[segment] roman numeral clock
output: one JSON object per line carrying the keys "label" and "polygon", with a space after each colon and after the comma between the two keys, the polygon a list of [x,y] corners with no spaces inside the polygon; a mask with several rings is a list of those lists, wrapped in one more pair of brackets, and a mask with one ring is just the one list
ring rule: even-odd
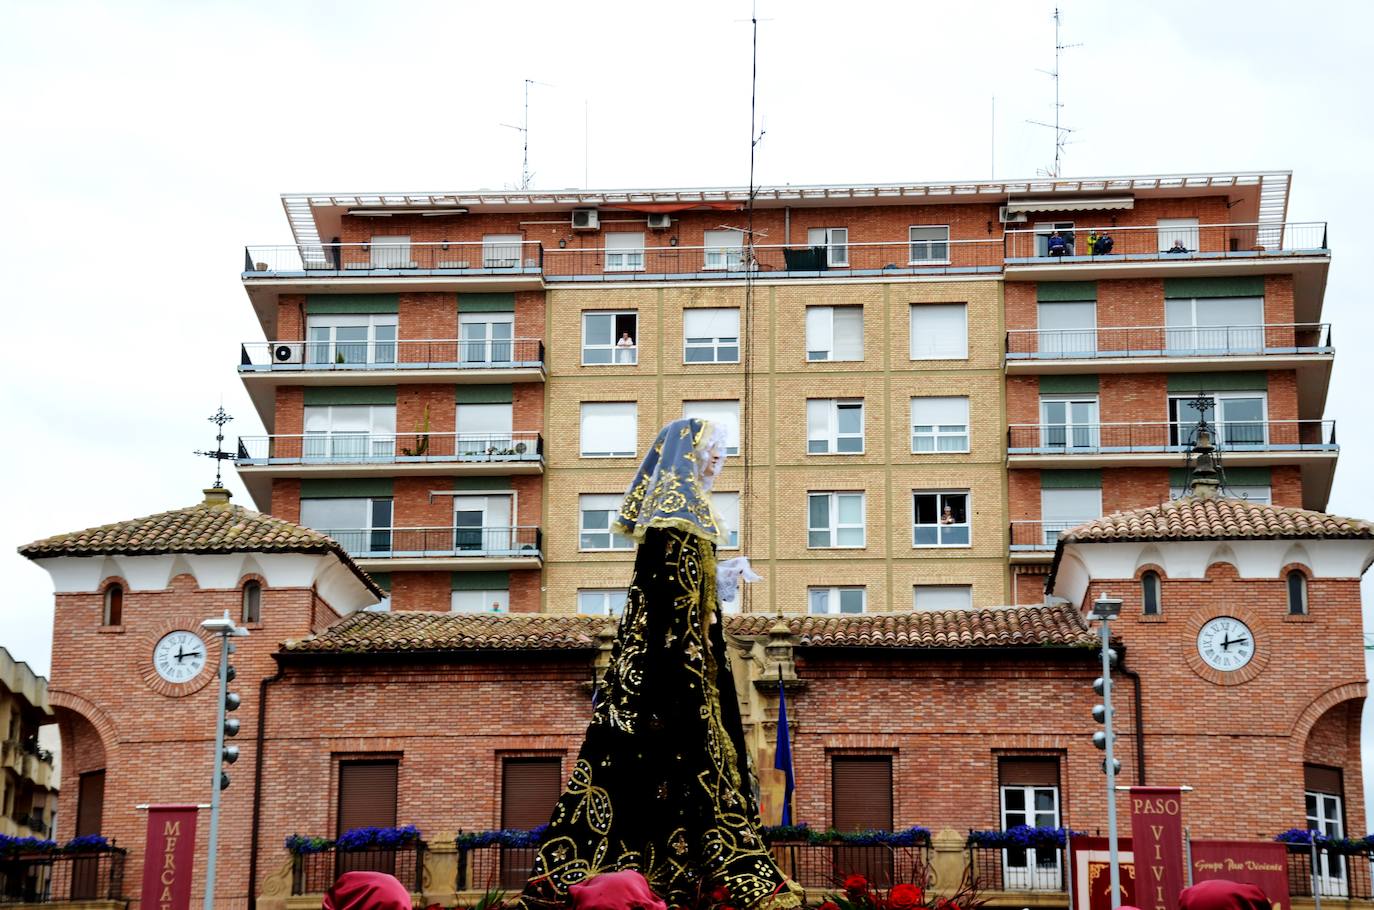
{"label": "roman numeral clock", "polygon": [[138,649],[138,670],[145,684],[160,695],[176,698],[192,694],[202,688],[215,677],[218,666],[218,650],[208,645],[198,632],[199,622],[194,616],[182,616],[167,619],[142,639]]}
{"label": "roman numeral clock", "polygon": [[1210,611],[1206,614],[1194,616],[1186,627],[1190,641],[1184,643],[1185,658],[1195,673],[1207,681],[1222,685],[1237,685],[1251,680],[1261,672],[1267,662],[1268,650],[1255,633],[1257,623],[1245,608],[1227,606],[1222,613]]}

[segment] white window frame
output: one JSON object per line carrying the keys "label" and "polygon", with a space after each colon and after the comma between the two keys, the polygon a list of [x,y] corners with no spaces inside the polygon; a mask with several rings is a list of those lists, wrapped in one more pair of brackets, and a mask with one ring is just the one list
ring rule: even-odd
{"label": "white window frame", "polygon": [[[1045,547],[1052,548],[1056,546],[1060,533],[1083,523],[1102,517],[1102,487],[1054,488],[1041,488],[1041,520],[1042,542]],[[1082,494],[1095,493],[1095,505],[1083,505],[1081,509],[1069,509],[1052,501],[1057,497],[1070,493]],[[1093,498],[1085,495],[1076,497],[1081,500]]]}
{"label": "white window frame", "polygon": [[[687,418],[698,418],[725,426],[727,455],[734,456],[738,455],[740,450],[740,401],[737,399],[691,400],[682,402],[682,417]],[[712,414],[712,411],[725,413]]]}
{"label": "white window frame", "polygon": [[[1344,837],[1344,820],[1345,808],[1343,795],[1305,789],[1305,814],[1308,830],[1318,830],[1330,837],[1338,839]],[[1349,890],[1346,862],[1359,860],[1356,856],[1347,857],[1322,850],[1318,855],[1319,867],[1316,877],[1322,896],[1346,897]],[[1315,815],[1307,811],[1306,803],[1311,799],[1318,807]]]}
{"label": "white window frame", "polygon": [[712,500],[724,526],[721,529],[724,541],[720,545],[720,549],[739,549],[740,507],[741,498],[739,492],[726,491],[712,491]]}
{"label": "white window frame", "polygon": [[[498,452],[514,449],[513,414],[513,403],[460,403],[455,405],[455,436],[454,451],[456,455],[485,455],[491,448]],[[503,418],[498,429],[471,429],[471,417],[478,416],[498,415]],[[472,414],[477,408],[477,415]],[[479,438],[463,438],[475,436]]]}
{"label": "white window frame", "polygon": [[411,235],[372,235],[368,241],[369,259],[369,268],[374,270],[385,269],[416,268],[418,264],[411,260]]}
{"label": "white window frame", "polygon": [[[628,597],[628,588],[578,588],[577,593],[577,613],[584,615],[622,616]],[[594,600],[599,601],[598,609],[583,609],[587,602]]]}
{"label": "white window frame", "polygon": [[[584,493],[579,495],[578,549],[582,552],[608,552],[633,550],[635,545],[633,540],[611,530],[619,511],[623,497],[619,494]],[[587,534],[607,535],[607,542],[605,546],[587,546],[585,538]],[[588,514],[603,513],[606,524],[604,528],[599,525],[589,528],[586,523]]]}
{"label": "white window frame", "polygon": [[[909,353],[911,361],[936,360],[967,360],[969,356],[968,335],[968,307],[966,303],[942,303],[940,304],[911,304],[909,316]],[[957,346],[941,344],[938,350],[934,348],[918,350],[917,311],[929,313],[938,310],[945,312],[957,307],[962,315],[962,335],[961,344]]]}
{"label": "white window frame", "polygon": [[[808,399],[806,403],[807,409],[807,455],[863,455],[865,451],[865,427],[864,398],[847,399]],[[838,425],[841,410],[858,410],[859,431],[855,433],[841,433]],[[813,435],[812,429],[813,417],[819,414],[825,417],[825,427],[822,435]],[[858,448],[854,450],[840,450],[840,440],[858,440]],[[826,447],[820,451],[814,450],[812,444],[817,442],[821,443]]]}
{"label": "white window frame", "polygon": [[[866,493],[862,491],[808,491],[807,502],[807,549],[866,549]],[[860,511],[860,518],[858,522],[839,522],[839,509],[840,497],[857,497]],[[811,501],[821,497],[827,498],[827,527],[811,526]],[[856,543],[842,544],[838,542],[841,531],[859,530],[860,542]],[[812,534],[827,534],[827,543],[812,543]]]}
{"label": "white window frame", "polygon": [[[811,615],[854,615],[867,613],[866,585],[842,585],[840,586],[810,586],[807,590],[807,612]],[[842,602],[845,594],[853,594],[855,591],[859,593],[860,607],[859,611],[844,611]],[[824,610],[816,610],[816,595],[821,595],[824,599]]]}
{"label": "white window frame", "polygon": [[523,265],[524,239],[523,234],[484,234],[482,240],[482,269],[507,269],[518,268]]}
{"label": "white window frame", "polygon": [[[465,492],[452,497],[452,507],[451,522],[454,529],[454,541],[455,551],[461,554],[508,553],[516,551],[519,545],[518,532],[516,525],[518,513],[516,498],[513,492],[496,491],[484,492]],[[482,516],[480,525],[458,525],[457,516],[460,511],[465,512],[480,511]],[[460,546],[462,533],[477,530],[479,534],[478,547]],[[491,516],[493,511],[504,513],[507,517],[503,523],[495,523]],[[480,509],[462,507],[475,505],[480,502]]]}
{"label": "white window frame", "polygon": [[[1226,353],[1263,353],[1265,346],[1264,296],[1249,296],[1188,298],[1169,298],[1165,300],[1165,353],[1217,352]],[[1219,300],[1234,302],[1244,301],[1247,306],[1258,306],[1258,319],[1243,323],[1221,323],[1199,324],[1198,319],[1199,304],[1205,305]],[[1187,323],[1171,321],[1171,316],[1176,316],[1186,307]]]}
{"label": "white window frame", "polygon": [[833,268],[844,268],[849,266],[848,227],[814,227],[808,229],[808,246],[813,247],[822,246],[826,247],[827,265]]}
{"label": "white window frame", "polygon": [[[1053,822],[1049,827],[1060,827],[1061,795],[1059,786],[1021,785],[999,785],[999,806],[1003,831],[1016,824],[1011,815],[1021,816],[1025,820],[1018,823],[1037,826],[1042,815],[1052,814]],[[1043,850],[1053,862],[1041,865],[1040,848],[1024,848],[1025,865],[1013,863],[1013,854],[1022,852],[1021,848],[1009,848],[1002,851],[1005,887],[1010,890],[1033,891],[1060,890],[1060,852],[1056,849]],[[1052,793],[1054,806],[1048,813],[1035,809],[1035,796],[1038,791]],[[1025,809],[1009,810],[1007,804],[1007,791],[1020,791],[1023,795]]]}
{"label": "white window frame", "polygon": [[[972,609],[972,586],[956,584],[915,584],[913,588],[913,611],[924,612]],[[933,595],[937,592],[948,593],[956,590],[966,595],[966,603],[956,607],[921,605],[922,592]]]}
{"label": "white window frame", "polygon": [[605,248],[604,272],[620,272],[643,271],[645,267],[645,233],[628,231],[606,232],[603,236]]}
{"label": "white window frame", "polygon": [[[1098,351],[1097,305],[1095,301],[1043,301],[1037,303],[1037,351],[1041,356],[1052,355],[1066,357],[1092,355]],[[1054,314],[1056,310],[1078,313],[1091,312],[1091,319],[1087,324],[1064,327],[1046,326],[1044,316]]]}
{"label": "white window frame", "polygon": [[[908,242],[909,265],[945,265],[950,263],[950,226],[946,224],[909,225]],[[932,231],[942,229],[944,232],[944,239],[915,239],[916,231]],[[933,255],[917,256],[918,252],[923,252]],[[942,251],[944,256],[934,255]]]}
{"label": "white window frame", "polygon": [[[865,359],[864,340],[864,318],[862,305],[826,306],[809,306],[805,307],[806,347],[806,358],[808,362],[861,362]],[[840,357],[836,355],[840,347],[836,339],[836,311],[843,311],[846,315],[858,313],[857,356]],[[853,338],[848,346],[853,348]]]}
{"label": "white window frame", "polygon": [[[306,316],[306,335],[305,366],[310,367],[381,365],[393,368],[397,361],[398,318],[396,314],[330,314]],[[365,340],[338,340],[338,330],[363,328],[367,336]],[[346,355],[360,344],[365,350],[363,359],[350,358]],[[337,360],[342,353],[346,358],[342,361]],[[315,337],[322,331],[326,337]]]}
{"label": "white window frame", "polygon": [[1167,253],[1175,240],[1182,240],[1188,252],[1197,252],[1200,248],[1200,219],[1196,217],[1188,218],[1158,218],[1156,224],[1159,253]]}
{"label": "white window frame", "polygon": [[1036,222],[1033,229],[1033,236],[1035,244],[1035,257],[1040,258],[1049,258],[1048,242],[1050,237],[1056,232],[1069,234],[1065,256],[1075,255],[1074,247],[1076,240],[1076,226],[1074,221],[1058,221],[1056,222]]}
{"label": "white window frame", "polygon": [[712,271],[743,271],[745,267],[745,255],[744,232],[740,230],[708,230],[703,233],[703,270]]}
{"label": "white window frame", "polygon": [[[686,308],[683,312],[683,364],[688,365],[739,363],[741,350],[740,321],[740,309],[736,307],[713,307],[709,308]],[[686,333],[689,314],[716,313],[716,318],[724,318],[720,314],[734,312],[735,335],[690,336]],[[712,355],[711,359],[690,359],[688,353],[693,350],[710,351]],[[734,348],[734,359],[723,359],[720,354]]]}
{"label": "white window frame", "polygon": [[[638,324],[638,312],[634,310],[587,310],[582,312],[582,365],[589,366],[636,365],[639,335]],[[588,341],[588,317],[610,317],[612,325],[612,341],[608,344],[592,343]],[[620,346],[615,327],[621,317],[631,317],[634,321],[634,329],[631,333],[632,344],[628,346]],[[587,351],[606,351],[609,359],[605,361],[588,360]]]}
{"label": "white window frame", "polygon": [[[450,613],[474,614],[481,613],[509,613],[509,588],[497,588],[480,590],[455,590],[451,592],[450,605]],[[478,605],[473,608],[461,608],[459,604],[460,596],[476,601]],[[500,605],[497,610],[491,610],[490,605],[494,602]],[[470,595],[479,595],[474,598]]]}
{"label": "white window frame", "polygon": [[[459,312],[459,346],[458,357],[460,365],[467,366],[476,364],[507,365],[512,363],[514,354],[514,312],[493,312],[463,313]],[[481,327],[480,337],[476,333],[470,334],[472,327]]]}
{"label": "white window frame", "polygon": [[[969,396],[918,396],[910,398],[911,452],[916,455],[932,455],[962,453],[971,452],[971,430],[969,413],[970,405]],[[920,402],[951,402],[963,401],[964,420],[963,424],[949,423],[943,424],[919,421],[922,416],[917,413]],[[962,440],[962,446],[958,448],[942,448],[941,443],[947,440],[952,441]],[[932,447],[928,449],[921,449],[918,444],[918,439],[929,439]]]}
{"label": "white window frame", "polygon": [[[302,524],[336,539],[349,555],[359,555],[376,552],[390,552],[394,546],[394,497],[380,496],[376,497],[356,497],[304,498],[300,500],[302,513],[309,508],[306,504],[315,502],[350,503],[359,507],[363,516],[357,527],[347,528],[318,527],[308,522],[303,513],[301,519]],[[377,522],[378,505],[386,503],[387,523]],[[385,543],[385,547],[374,546],[377,542]],[[345,531],[357,537],[343,536]],[[386,534],[383,539],[373,535]]]}
{"label": "white window frame", "polygon": [[[636,454],[638,433],[637,418],[637,402],[618,402],[584,401],[580,403],[579,418],[579,452],[581,458],[611,458],[632,457]],[[589,407],[594,413],[598,408],[605,408],[608,406],[629,407],[629,415],[628,440],[614,440],[623,443],[628,442],[629,446],[604,450],[588,450],[588,442],[586,428]],[[599,420],[610,420],[609,416],[600,416]],[[624,415],[615,415],[618,419],[623,419]]]}
{"label": "white window frame", "polygon": [[[1213,428],[1215,434],[1214,443],[1224,450],[1237,450],[1240,445],[1251,451],[1267,448],[1269,429],[1267,389],[1249,391],[1203,392],[1202,394],[1212,399],[1214,405],[1208,412],[1208,422]],[[1178,404],[1198,397],[1197,393],[1169,393],[1167,405],[1171,439],[1173,447],[1185,447],[1192,428],[1197,425],[1195,421],[1185,422],[1179,418]],[[1227,401],[1242,401],[1259,399],[1261,406],[1261,415],[1258,421],[1245,419],[1228,420],[1224,413]],[[1236,443],[1228,437],[1228,428],[1249,426],[1259,423],[1259,440]]]}
{"label": "white window frame", "polygon": [[[1041,447],[1047,449],[1092,451],[1101,447],[1101,433],[1100,400],[1097,394],[1069,394],[1042,395],[1039,400]],[[1049,405],[1064,404],[1064,421],[1052,422],[1048,415]],[[1091,409],[1087,420],[1079,421],[1074,413],[1075,406],[1089,405]],[[1061,434],[1062,438],[1055,442],[1055,433]]]}
{"label": "white window frame", "polygon": [[[390,461],[396,454],[395,405],[305,405],[303,416],[302,461],[337,463],[364,461]],[[345,423],[344,417],[352,417],[356,421],[366,411],[367,430],[336,427],[336,423]]]}
{"label": "white window frame", "polygon": [[[913,549],[969,549],[972,545],[972,520],[973,514],[970,490],[912,490],[912,505]],[[965,500],[965,521],[946,525],[940,522],[945,502],[945,497],[956,497],[963,496]],[[932,525],[916,523],[916,498],[920,496],[936,496],[936,522]],[[967,540],[963,542],[944,542],[944,528],[964,529]],[[918,543],[917,534],[920,528],[936,528],[936,543]]]}

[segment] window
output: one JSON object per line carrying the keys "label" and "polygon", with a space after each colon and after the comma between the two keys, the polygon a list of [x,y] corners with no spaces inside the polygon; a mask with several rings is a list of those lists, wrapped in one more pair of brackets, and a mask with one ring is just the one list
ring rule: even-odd
{"label": "window", "polygon": [[76,836],[103,833],[103,805],[105,789],[105,768],[79,774],[76,811],[75,832]]}
{"label": "window", "polygon": [[392,550],[392,499],[388,497],[367,498],[302,499],[300,506],[300,523],[335,539],[351,555],[384,554]]}
{"label": "window", "polygon": [[808,233],[808,245],[812,247],[825,247],[827,252],[827,265],[831,267],[845,267],[849,265],[848,254],[848,235],[847,228],[809,228]]}
{"label": "window", "polygon": [[967,610],[972,608],[972,590],[970,585],[915,585],[914,590],[914,609],[920,611],[934,611]]}
{"label": "window", "polygon": [[914,547],[962,547],[970,545],[969,495],[967,491],[957,492],[913,492],[914,510]]}
{"label": "window", "polygon": [[683,401],[682,416],[686,418],[697,418],[725,427],[727,455],[738,455],[740,447],[740,405],[738,401]]}
{"label": "window", "polygon": [[490,404],[456,404],[455,423],[458,436],[456,440],[456,455],[474,455],[514,450],[512,435],[513,405],[509,403]]}
{"label": "window", "polygon": [[[1057,828],[1060,824],[1058,772],[1058,760],[1054,758],[1002,758],[999,762],[999,785],[1003,831],[1018,826]],[[1060,890],[1059,850],[1015,847],[1003,850],[1004,888],[1020,890]]]}
{"label": "window", "polygon": [[705,270],[718,270],[735,271],[744,269],[744,232],[737,230],[704,231],[704,262],[703,266]]}
{"label": "window", "polygon": [[451,595],[451,611],[465,613],[509,613],[509,590],[504,588],[493,588],[478,590],[454,590]]}
{"label": "window", "polygon": [[[307,461],[341,462],[364,461],[375,459],[389,460],[395,456],[395,405],[334,405],[330,406],[305,406],[304,411],[304,433],[302,456]],[[279,447],[288,443],[286,439],[276,441]],[[283,451],[281,456],[288,457],[294,453]]]}
{"label": "window", "polygon": [[739,331],[739,308],[694,308],[685,310],[683,315],[684,333],[684,363],[736,363],[740,360]]}
{"label": "window", "polygon": [[857,614],[865,612],[866,596],[866,589],[860,585],[851,587],[813,587],[808,589],[809,613],[814,614]]}
{"label": "window", "polygon": [[122,584],[114,583],[106,587],[103,597],[102,626],[122,626],[122,611],[124,596],[124,590]]}
{"label": "window", "polygon": [[497,366],[511,364],[513,356],[513,312],[493,313],[459,313],[460,343],[460,363],[466,367],[488,365]]}
{"label": "window", "polygon": [[724,526],[722,532],[724,541],[721,545],[722,548],[739,548],[740,508],[740,494],[736,492],[712,492],[712,501]]}
{"label": "window", "polygon": [[623,498],[620,494],[582,494],[579,498],[580,520],[579,550],[631,550],[634,546],[634,540],[611,532],[611,525],[618,514]]}
{"label": "window", "polygon": [[1305,615],[1308,611],[1307,580],[1304,573],[1295,569],[1288,572],[1286,577],[1288,609],[1289,615]]}
{"label": "window", "polygon": [[861,492],[830,493],[826,492],[808,493],[808,548],[861,548],[865,546],[865,494]]}
{"label": "window", "polygon": [[964,359],[968,358],[967,335],[967,308],[964,303],[951,304],[920,304],[911,306],[910,327],[911,360],[944,359]]}
{"label": "window", "polygon": [[1099,410],[1098,399],[1094,396],[1041,398],[1041,446],[1045,448],[1062,449],[1097,449],[1100,444]]}
{"label": "window", "polygon": [[[1215,441],[1219,448],[1228,449],[1263,448],[1267,441],[1267,392],[1229,392],[1225,393],[1201,393],[1212,399],[1213,407],[1208,413],[1208,417],[1215,430]],[[1198,397],[1198,392],[1189,395],[1171,396],[1169,400],[1170,445],[1189,448],[1193,443],[1200,413],[1190,402]]]}
{"label": "window", "polygon": [[1061,532],[1102,516],[1102,497],[1100,488],[1052,489],[1041,490],[1041,515],[1044,547],[1054,548]]}
{"label": "window", "polygon": [[[1222,488],[1222,495],[1232,498],[1243,499],[1248,501],[1267,505],[1271,504],[1271,485],[1234,485],[1228,484]],[[1187,492],[1186,488],[1179,486],[1170,486],[1170,498],[1175,500],[1183,497]]]}
{"label": "window", "polygon": [[912,453],[969,452],[969,399],[965,397],[922,397],[911,399]]}
{"label": "window", "polygon": [[637,404],[633,402],[583,402],[581,406],[580,453],[582,457],[631,457],[636,453],[637,419]]}
{"label": "window", "polygon": [[578,612],[584,614],[616,616],[622,615],[627,601],[627,589],[579,589],[577,593],[578,603]]}
{"label": "window", "polygon": [[411,243],[409,235],[379,236],[375,235],[370,238],[369,248],[370,252],[370,268],[377,269],[416,268],[416,263],[411,260]]}
{"label": "window", "polygon": [[[888,755],[834,755],[832,759],[831,813],[832,827],[846,833],[874,830],[893,830],[893,790],[892,757]],[[893,854],[890,848],[880,845],[835,847],[832,861],[835,868],[862,875],[875,886],[885,888],[894,883]]]}
{"label": "window", "polygon": [[1080,356],[1093,354],[1097,351],[1096,304],[1093,300],[1077,302],[1044,302],[1037,305],[1037,327],[1038,351],[1040,355]]}
{"label": "window", "polygon": [[1142,599],[1142,611],[1144,615],[1153,616],[1161,614],[1161,580],[1159,574],[1152,570],[1148,570],[1141,575]]}
{"label": "window", "polygon": [[604,234],[605,250],[605,271],[640,271],[644,270],[645,252],[645,236],[643,232],[613,232]]}
{"label": "window", "polygon": [[1165,300],[1166,349],[1171,352],[1208,353],[1258,353],[1264,350],[1264,301],[1262,297],[1240,297],[1236,298],[1170,298]]}
{"label": "window", "polygon": [[261,602],[262,588],[261,583],[255,580],[250,580],[244,583],[242,590],[242,600],[241,621],[246,624],[254,624],[261,622]]}
{"label": "window", "polygon": [[367,760],[363,761],[340,761],[339,768],[338,812],[337,830],[340,834],[359,827],[394,827],[396,823],[398,760]]}
{"label": "window", "polygon": [[521,264],[523,235],[517,234],[489,234],[483,236],[483,269],[516,268]]}
{"label": "window", "polygon": [[1180,251],[1193,252],[1199,250],[1199,218],[1191,218],[1157,219],[1158,245],[1160,252]]}
{"label": "window", "polygon": [[397,316],[393,314],[371,315],[336,315],[307,317],[307,343],[306,362],[313,365],[345,366],[375,364],[391,365],[397,361]]}
{"label": "window", "polygon": [[809,399],[807,403],[807,454],[861,454],[864,450],[863,400]]}
{"label": "window", "polygon": [[468,553],[493,555],[517,552],[521,542],[518,538],[518,529],[513,527],[513,496],[504,494],[454,496],[454,550],[462,554]]}
{"label": "window", "polygon": [[1036,223],[1034,228],[1035,242],[1035,256],[1044,257],[1051,255],[1050,248],[1050,242],[1052,235],[1058,232],[1065,242],[1064,253],[1059,255],[1074,255],[1074,222],[1066,221],[1064,222],[1046,222]]}
{"label": "window", "polygon": [[950,230],[948,226],[910,226],[909,231],[909,254],[910,264],[940,264],[949,262],[949,236]]}
{"label": "window", "polygon": [[621,312],[584,312],[583,317],[583,333],[582,364],[587,365],[613,364],[622,365],[632,365],[637,363],[637,313],[633,311]]}
{"label": "window", "polygon": [[807,361],[860,361],[864,360],[863,310],[861,306],[809,306],[805,309]]}
{"label": "window", "polygon": [[[1308,830],[1318,831],[1333,839],[1344,838],[1344,809],[1342,773],[1340,769],[1315,765],[1304,765],[1306,818]],[[1323,850],[1319,856],[1318,881],[1322,895],[1343,896],[1348,893],[1345,871],[1345,856]]]}
{"label": "window", "polygon": [[[509,757],[502,760],[501,801],[500,822],[502,829],[529,831],[547,823],[562,792],[564,780],[559,757]],[[500,887],[504,889],[520,889],[528,879],[533,861],[533,852],[527,848],[502,847],[500,858]]]}

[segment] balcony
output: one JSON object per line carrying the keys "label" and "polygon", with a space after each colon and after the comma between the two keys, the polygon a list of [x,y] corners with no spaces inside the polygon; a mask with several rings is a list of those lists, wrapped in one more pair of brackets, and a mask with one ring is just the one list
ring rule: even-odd
{"label": "balcony", "polygon": [[364,569],[387,571],[443,569],[508,569],[539,568],[542,564],[542,531],[537,527],[448,527],[425,528],[355,529],[317,529],[336,540]]}
{"label": "balcony", "polygon": [[1012,521],[1009,527],[1009,543],[1010,563],[1030,563],[1047,562],[1051,559],[1061,533],[1100,516],[1089,516],[1081,519],[1053,521],[1030,520]]}
{"label": "balcony", "polygon": [[1065,872],[1067,865],[1064,847],[1017,847],[1013,848],[989,847],[970,844],[967,848],[969,877],[980,892],[1020,892],[1053,893],[1066,891]]}
{"label": "balcony", "polygon": [[542,269],[543,245],[535,241],[503,241],[363,243],[325,243],[309,245],[255,245],[245,247],[243,279],[247,282],[281,279],[336,280],[353,282],[400,277],[506,279],[508,283],[518,284],[532,276],[537,281]]}
{"label": "balcony", "polygon": [[1254,325],[1184,326],[1103,326],[1079,329],[1011,330],[1006,335],[1006,372],[1011,374],[1163,372],[1179,372],[1245,368],[1264,369],[1304,368],[1318,362],[1329,364],[1334,353],[1329,323],[1279,323]]}
{"label": "balcony", "polygon": [[80,853],[64,853],[42,852],[6,854],[0,861],[0,903],[56,904],[101,910],[127,907],[123,882],[126,852],[119,847],[96,852]]}
{"label": "balcony", "polygon": [[421,841],[396,846],[354,850],[343,850],[333,846],[318,852],[292,855],[291,895],[323,895],[342,874],[349,872],[381,872],[395,877],[414,894],[423,891],[427,844]]}

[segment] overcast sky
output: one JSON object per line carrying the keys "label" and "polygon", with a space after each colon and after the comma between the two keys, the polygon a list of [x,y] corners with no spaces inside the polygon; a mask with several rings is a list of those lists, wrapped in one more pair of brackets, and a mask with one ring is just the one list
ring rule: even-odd
{"label": "overcast sky", "polygon": [[[519,124],[524,79],[538,80],[530,94],[530,162],[537,188],[740,185],[748,176],[750,7],[747,0],[647,3],[105,2],[11,0],[0,7],[0,155],[5,214],[0,223],[5,323],[11,336],[0,365],[7,444],[0,448],[0,470],[9,480],[0,519],[0,643],[40,673],[48,672],[53,597],[47,575],[13,553],[14,547],[41,536],[192,504],[213,476],[213,465],[190,452],[214,445],[209,415],[223,401],[235,435],[262,432],[235,373],[239,342],[263,338],[238,280],[244,244],[290,241],[278,194],[294,191],[448,190],[515,187],[521,172]],[[1329,221],[1333,260],[1323,319],[1332,322],[1338,354],[1326,416],[1337,420],[1342,453],[1330,511],[1374,517],[1368,395],[1374,375],[1367,345],[1374,314],[1358,269],[1370,257],[1362,242],[1374,141],[1369,68],[1374,7],[1351,2],[1106,3],[1065,0],[1062,74],[1063,122],[1074,129],[1062,170],[1066,176],[1292,169],[1289,219]],[[760,0],[758,179],[765,184],[1032,177],[1053,159],[1052,132],[1025,122],[1052,119],[1053,27],[1051,2],[879,3]],[[231,471],[229,483],[240,502],[248,498]]]}

